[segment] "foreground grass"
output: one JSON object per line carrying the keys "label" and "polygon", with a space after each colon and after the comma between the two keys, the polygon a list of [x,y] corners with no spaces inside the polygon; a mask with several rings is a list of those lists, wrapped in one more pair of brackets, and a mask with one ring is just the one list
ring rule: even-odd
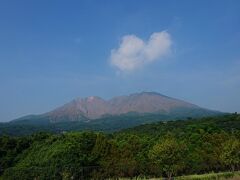
{"label": "foreground grass", "polygon": [[[216,173],[212,173],[197,175],[191,175],[175,177],[171,180],[240,180],[240,171],[237,171],[233,172],[226,172]],[[133,178],[120,178],[117,180],[167,180],[167,178],[158,178],[137,177]],[[4,179],[0,177],[0,180],[2,180]],[[110,180],[112,179],[107,179]]]}
{"label": "foreground grass", "polygon": [[[197,175],[193,175],[183,176],[175,177],[174,180],[240,180],[240,171],[235,171],[237,172],[226,172],[216,173],[212,173]],[[145,178],[137,177],[132,179],[139,180],[166,180],[166,178]],[[118,180],[129,180],[129,178],[121,178]]]}
{"label": "foreground grass", "polygon": [[240,180],[240,171],[235,171],[237,172],[229,172],[213,173],[199,175],[195,175],[183,176],[175,178],[177,180]]}

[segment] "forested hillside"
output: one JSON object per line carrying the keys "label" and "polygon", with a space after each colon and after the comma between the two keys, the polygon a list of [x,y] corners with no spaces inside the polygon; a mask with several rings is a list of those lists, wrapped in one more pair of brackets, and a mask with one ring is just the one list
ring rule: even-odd
{"label": "forested hillside", "polygon": [[187,113],[190,116],[179,115],[179,112],[168,115],[149,113],[141,115],[134,113],[128,113],[123,115],[115,116],[109,116],[101,118],[96,120],[88,121],[80,121],[51,123],[49,119],[45,117],[33,116],[27,117],[16,121],[12,121],[7,123],[0,123],[0,136],[3,135],[19,136],[26,135],[30,135],[34,133],[40,132],[44,132],[61,133],[65,131],[77,131],[88,130],[108,132],[113,132],[128,128],[134,127],[143,124],[156,122],[163,121],[175,120],[179,119],[184,120],[191,116],[196,118],[210,116],[223,115],[223,113],[218,112],[210,113],[210,114],[205,111],[195,111],[195,110]]}
{"label": "forested hillside", "polygon": [[240,115],[236,114],[198,119],[191,119],[183,121],[172,121],[143,125],[133,128],[124,130],[110,134],[106,134],[94,132],[72,132],[56,134],[44,133],[39,133],[28,136],[16,137],[0,136],[0,173],[2,179],[82,179],[86,179],[90,178],[101,179],[119,177],[133,177],[137,176],[154,177],[169,177],[212,172],[232,171],[239,170],[240,166]]}

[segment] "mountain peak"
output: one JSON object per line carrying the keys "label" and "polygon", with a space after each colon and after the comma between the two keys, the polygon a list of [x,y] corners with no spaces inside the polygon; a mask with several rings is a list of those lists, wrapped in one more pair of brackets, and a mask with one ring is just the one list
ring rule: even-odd
{"label": "mountain peak", "polygon": [[97,96],[90,96],[86,98],[88,102],[99,101],[97,100],[104,101],[103,99]]}
{"label": "mountain peak", "polygon": [[177,109],[185,108],[186,109],[195,109],[199,107],[190,103],[180,100],[169,97],[156,92],[139,92],[141,93],[136,93],[125,96],[118,96],[113,98],[109,100],[105,100],[100,97],[96,96],[91,96],[84,98],[77,98],[71,102],[48,113],[52,121],[66,120],[77,121],[85,119],[91,120],[100,118],[107,115],[111,115],[112,116],[117,115],[121,115],[129,113],[143,114],[150,113],[155,113],[168,114]]}
{"label": "mountain peak", "polygon": [[131,94],[132,95],[152,95],[163,96],[168,97],[160,93],[151,91],[142,91],[142,92]]}
{"label": "mountain peak", "polygon": [[216,111],[213,111],[201,108],[198,106],[178,99],[172,98],[156,92],[143,92],[127,95],[114,97],[108,100],[105,100],[100,97],[96,96],[91,96],[83,98],[77,98],[66,104],[54,110],[44,114],[40,115],[40,117],[47,117],[51,122],[74,121],[89,121],[101,118],[107,116],[116,116],[130,114],[128,113],[139,115],[154,114],[163,115],[164,117],[169,116],[179,117],[179,118],[192,116],[193,114],[197,114],[201,117],[201,114],[216,114]]}

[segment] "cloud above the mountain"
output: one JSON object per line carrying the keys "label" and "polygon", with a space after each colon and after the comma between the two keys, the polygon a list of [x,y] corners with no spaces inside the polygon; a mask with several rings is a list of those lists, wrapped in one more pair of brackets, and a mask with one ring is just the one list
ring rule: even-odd
{"label": "cloud above the mountain", "polygon": [[111,52],[110,61],[112,66],[116,67],[118,70],[126,72],[133,71],[142,67],[147,64],[149,64],[155,61],[160,60],[171,51],[171,47],[172,43],[171,36],[167,31],[163,31],[159,32],[154,32],[147,41],[145,41],[135,35],[127,35],[123,36],[120,43],[118,48],[116,49],[112,49]]}

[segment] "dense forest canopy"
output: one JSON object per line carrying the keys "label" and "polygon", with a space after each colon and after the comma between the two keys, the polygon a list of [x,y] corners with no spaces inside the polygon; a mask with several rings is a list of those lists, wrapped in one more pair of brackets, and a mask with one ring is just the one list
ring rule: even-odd
{"label": "dense forest canopy", "polygon": [[71,132],[55,134],[51,133],[38,133],[27,136],[16,137],[10,136],[0,136],[0,176],[4,179],[71,179],[85,179],[92,178],[99,179],[119,177],[133,177],[137,176],[158,177],[169,177],[192,174],[198,173],[198,174],[210,172],[232,171],[239,170],[240,166],[240,115],[235,114],[197,119],[190,119],[183,121],[169,121],[147,124],[109,134],[88,131],[80,132]]}

